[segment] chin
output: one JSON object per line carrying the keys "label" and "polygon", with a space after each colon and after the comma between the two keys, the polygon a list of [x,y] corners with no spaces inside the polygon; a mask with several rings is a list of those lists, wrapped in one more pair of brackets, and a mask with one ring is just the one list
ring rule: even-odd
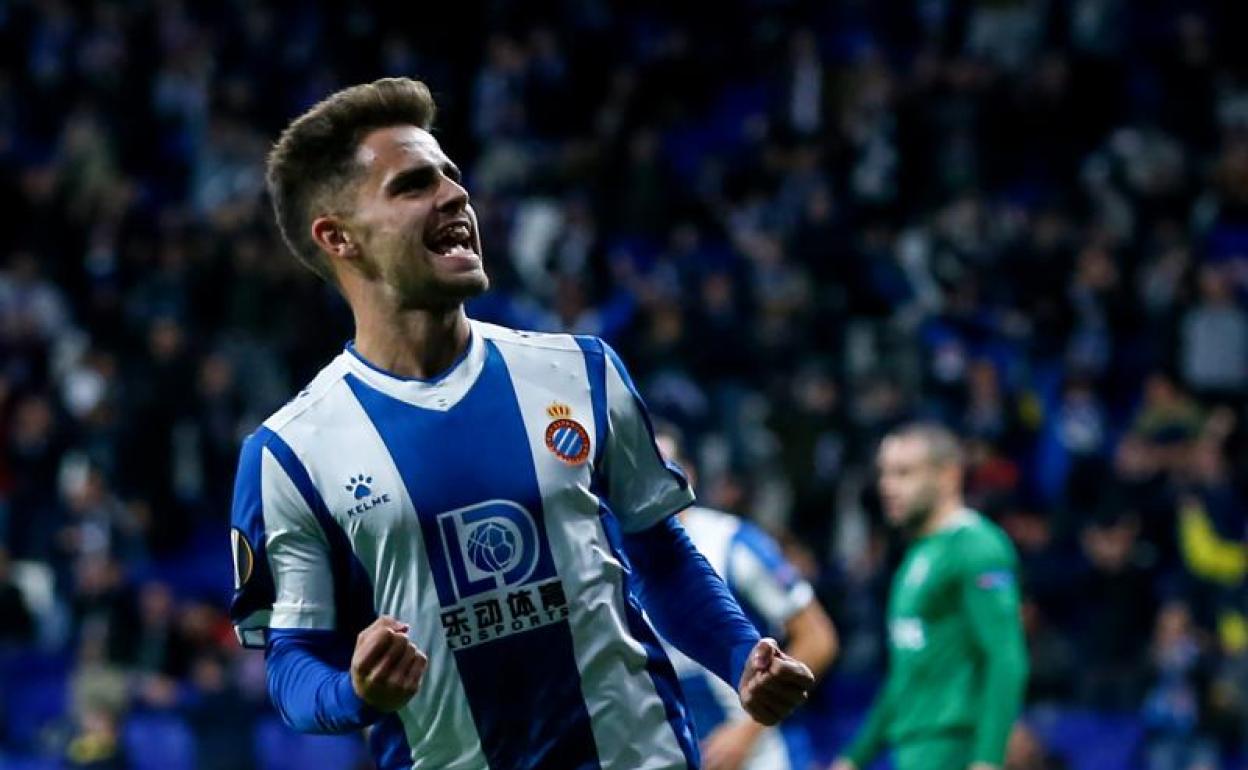
{"label": "chin", "polygon": [[490,288],[490,281],[483,271],[474,272],[441,278],[433,283],[422,286],[418,290],[407,293],[403,305],[405,309],[438,311],[451,310],[461,306],[464,302],[482,294]]}
{"label": "chin", "polygon": [[443,292],[449,295],[458,295],[462,297],[461,301],[473,298],[482,294],[490,288],[490,280],[483,270],[455,276],[443,282]]}

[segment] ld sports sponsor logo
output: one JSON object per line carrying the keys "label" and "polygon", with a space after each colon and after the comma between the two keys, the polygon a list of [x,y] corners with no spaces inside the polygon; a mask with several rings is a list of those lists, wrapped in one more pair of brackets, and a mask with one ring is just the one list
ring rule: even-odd
{"label": "ld sports sponsor logo", "polygon": [[568,603],[562,581],[558,578],[534,518],[524,507],[512,501],[494,500],[440,514],[437,519],[441,547],[452,583],[453,596],[444,597],[441,619],[448,646],[453,650],[463,649],[554,623],[569,617]]}

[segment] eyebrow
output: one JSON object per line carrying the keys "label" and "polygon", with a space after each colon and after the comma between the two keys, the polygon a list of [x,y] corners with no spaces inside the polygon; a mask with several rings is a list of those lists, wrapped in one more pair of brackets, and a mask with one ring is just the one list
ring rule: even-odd
{"label": "eyebrow", "polygon": [[[399,194],[412,184],[422,185],[427,184],[433,172],[438,166],[434,164],[423,163],[403,170],[394,175],[384,186],[386,194],[391,196]],[[462,174],[459,168],[448,159],[440,164],[441,171],[448,177],[457,182],[461,181]]]}

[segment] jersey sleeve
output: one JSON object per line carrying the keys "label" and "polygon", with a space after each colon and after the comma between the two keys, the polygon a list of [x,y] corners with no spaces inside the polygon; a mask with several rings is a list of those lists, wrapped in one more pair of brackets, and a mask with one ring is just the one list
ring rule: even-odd
{"label": "jersey sleeve", "polygon": [[731,544],[726,581],[749,615],[763,620],[767,627],[759,632],[770,635],[780,634],[789,620],[805,608],[815,598],[813,589],[784,557],[777,543],[759,528],[748,522],[742,522]]}
{"label": "jersey sleeve", "polygon": [[677,466],[664,460],[657,447],[649,414],[643,401],[622,361],[607,344],[600,341],[605,359],[605,389],[607,428],[602,461],[602,474],[607,498],[624,532],[629,533],[646,529],[694,502],[694,495],[687,479]]}
{"label": "jersey sleeve", "polygon": [[623,537],[624,548],[637,579],[638,596],[663,637],[688,657],[708,670],[734,689],[738,686],[750,653],[761,637],[741,609],[724,582],[694,545],[677,518],[669,517],[657,525]]}
{"label": "jersey sleeve", "polygon": [[1011,547],[1003,536],[994,537],[989,533],[976,532],[962,544],[964,557],[961,579],[962,604],[973,641],[984,659],[981,708],[984,718],[977,724],[974,739],[973,760],[999,766],[1003,764],[1009,734],[1021,710],[1027,675],[1027,654],[1021,621],[1019,592],[1016,579],[1016,561]]}
{"label": "jersey sleeve", "polygon": [[322,529],[288,471],[268,443],[273,434],[263,429],[246,440],[242,449],[235,485],[231,517],[234,564],[234,592],[229,613],[240,641],[245,647],[264,648],[270,628],[333,629],[335,620],[333,580],[326,539]]}
{"label": "jersey sleeve", "polygon": [[863,769],[868,768],[884,747],[887,726],[890,720],[896,680],[890,676],[881,689],[853,739],[841,755],[857,768]]}

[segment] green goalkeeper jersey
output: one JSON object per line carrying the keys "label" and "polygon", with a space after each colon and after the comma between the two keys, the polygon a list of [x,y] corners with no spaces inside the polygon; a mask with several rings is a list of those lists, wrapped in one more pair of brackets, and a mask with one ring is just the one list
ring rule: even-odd
{"label": "green goalkeeper jersey", "polygon": [[887,614],[890,658],[888,678],[864,726],[846,755],[859,767],[865,767],[885,744],[897,745],[938,735],[961,734],[968,740],[971,761],[1002,765],[1008,736],[1020,709],[1027,672],[1027,659],[1021,624],[1014,549],[1000,528],[973,511],[963,510],[944,528],[912,542],[893,580]]}

